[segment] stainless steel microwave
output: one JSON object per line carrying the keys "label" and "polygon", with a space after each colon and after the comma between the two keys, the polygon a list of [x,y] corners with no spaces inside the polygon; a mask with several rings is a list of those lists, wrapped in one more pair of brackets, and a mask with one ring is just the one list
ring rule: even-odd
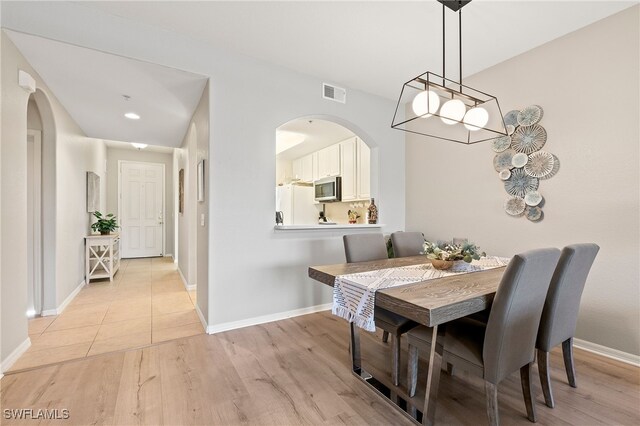
{"label": "stainless steel microwave", "polygon": [[336,176],[334,177],[330,177],[319,179],[314,182],[314,195],[315,201],[323,203],[330,202],[337,202],[341,201],[341,176]]}

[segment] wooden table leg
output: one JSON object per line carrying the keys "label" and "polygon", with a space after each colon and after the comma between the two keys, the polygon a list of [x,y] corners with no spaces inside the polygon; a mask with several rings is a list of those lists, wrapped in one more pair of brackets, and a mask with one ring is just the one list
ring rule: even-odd
{"label": "wooden table leg", "polygon": [[442,355],[438,349],[437,351],[437,340],[438,326],[436,325],[432,327],[432,335],[429,360],[424,407],[422,423],[424,425],[435,425],[435,414],[440,372],[442,360]]}

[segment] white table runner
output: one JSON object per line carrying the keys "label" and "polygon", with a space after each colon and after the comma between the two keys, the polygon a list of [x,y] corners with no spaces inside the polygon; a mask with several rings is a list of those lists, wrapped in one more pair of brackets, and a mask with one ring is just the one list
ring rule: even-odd
{"label": "white table runner", "polygon": [[376,290],[405,285],[437,278],[491,269],[507,265],[511,259],[492,256],[487,256],[477,261],[473,260],[470,264],[461,261],[456,263],[448,270],[437,270],[430,264],[425,264],[391,268],[360,273],[337,276],[334,284],[332,313],[368,331],[375,332],[374,312],[375,300],[375,294]]}

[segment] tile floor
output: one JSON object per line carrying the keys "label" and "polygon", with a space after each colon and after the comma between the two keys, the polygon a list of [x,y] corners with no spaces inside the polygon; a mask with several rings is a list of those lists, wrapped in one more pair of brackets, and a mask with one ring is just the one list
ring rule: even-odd
{"label": "tile floor", "polygon": [[28,351],[14,364],[10,371],[15,371],[110,352],[141,347],[155,343],[205,333],[194,307],[196,300],[195,291],[187,292],[171,258],[124,259],[112,283],[107,280],[95,281],[84,287],[61,315],[35,318],[29,321],[29,334],[32,344]]}

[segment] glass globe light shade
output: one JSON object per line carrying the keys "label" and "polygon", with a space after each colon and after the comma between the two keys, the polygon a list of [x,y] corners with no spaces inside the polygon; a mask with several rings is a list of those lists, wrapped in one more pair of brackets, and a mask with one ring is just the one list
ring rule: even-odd
{"label": "glass globe light shade", "polygon": [[453,99],[444,103],[440,111],[440,117],[442,121],[446,124],[450,125],[458,123],[462,120],[465,115],[466,109],[465,104],[461,101],[457,99]]}
{"label": "glass globe light shade", "polygon": [[427,118],[437,111],[440,104],[440,100],[438,96],[435,92],[428,90],[419,93],[415,96],[412,102],[412,107],[414,114],[423,118]]}
{"label": "glass globe light shade", "polygon": [[471,131],[475,131],[479,130],[484,127],[487,123],[489,119],[489,114],[484,108],[476,107],[469,110],[466,114],[463,121],[466,128]]}

